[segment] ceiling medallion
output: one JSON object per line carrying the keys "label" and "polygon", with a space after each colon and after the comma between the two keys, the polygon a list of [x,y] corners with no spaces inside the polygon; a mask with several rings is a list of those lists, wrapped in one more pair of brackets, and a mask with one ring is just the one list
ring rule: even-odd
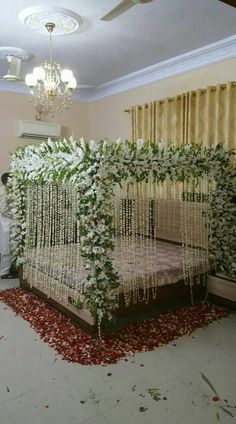
{"label": "ceiling medallion", "polygon": [[82,19],[79,15],[72,11],[64,8],[51,6],[39,5],[40,6],[31,7],[24,9],[19,13],[18,18],[20,22],[34,31],[41,34],[48,34],[47,30],[44,26],[49,22],[55,23],[55,28],[54,35],[64,35],[73,33],[77,31],[82,24]]}

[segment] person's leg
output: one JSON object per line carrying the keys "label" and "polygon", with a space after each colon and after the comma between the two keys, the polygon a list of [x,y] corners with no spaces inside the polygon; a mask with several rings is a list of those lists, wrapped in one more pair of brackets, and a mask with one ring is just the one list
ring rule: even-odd
{"label": "person's leg", "polygon": [[0,214],[0,267],[0,278],[17,278],[17,273],[11,270],[11,264],[10,243],[10,235],[9,237],[10,231],[11,219]]}
{"label": "person's leg", "polygon": [[10,271],[10,265],[11,267],[10,258],[10,254],[1,254],[0,257],[0,276],[8,275]]}

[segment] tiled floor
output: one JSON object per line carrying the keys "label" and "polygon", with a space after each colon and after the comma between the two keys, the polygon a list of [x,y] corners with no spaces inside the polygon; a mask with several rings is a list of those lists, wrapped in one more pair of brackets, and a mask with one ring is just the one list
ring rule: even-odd
{"label": "tiled floor", "polygon": [[[40,340],[37,334],[30,328],[28,323],[15,316],[12,311],[0,302],[0,424],[193,424],[236,423],[236,408],[227,409],[235,416],[233,417],[218,407],[224,404],[211,400],[214,394],[201,376],[200,371],[212,382],[222,399],[226,399],[230,405],[236,406],[236,313],[228,318],[196,332],[193,337],[184,337],[175,342],[151,352],[138,354],[113,366],[82,366],[65,362],[50,348]],[[18,285],[18,281],[0,280],[0,289]],[[158,401],[154,400],[148,392],[150,388],[158,389],[162,398]]]}

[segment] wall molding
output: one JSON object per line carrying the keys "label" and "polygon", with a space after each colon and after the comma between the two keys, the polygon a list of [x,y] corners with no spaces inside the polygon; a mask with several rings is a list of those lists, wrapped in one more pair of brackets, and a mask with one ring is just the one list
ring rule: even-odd
{"label": "wall molding", "polygon": [[4,80],[0,80],[0,91],[11,92],[25,94],[30,94],[29,89],[23,82],[9,82]]}
{"label": "wall molding", "polygon": [[[142,69],[93,88],[80,89],[73,96],[74,101],[89,103],[114,95],[168,78],[176,75],[194,70],[212,64],[234,58],[236,58],[236,35],[234,35],[229,37],[183,54]],[[24,84],[11,83],[4,81],[0,81],[0,90],[30,94]]]}

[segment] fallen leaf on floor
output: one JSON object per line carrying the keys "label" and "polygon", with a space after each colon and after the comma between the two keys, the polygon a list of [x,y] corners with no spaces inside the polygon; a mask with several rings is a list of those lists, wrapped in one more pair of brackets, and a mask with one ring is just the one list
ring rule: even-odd
{"label": "fallen leaf on floor", "polygon": [[208,378],[205,376],[205,374],[200,371],[200,373],[203,379],[208,385],[218,398],[219,396],[215,388]]}
{"label": "fallen leaf on floor", "polygon": [[140,412],[144,412],[148,410],[148,408],[146,407],[140,407],[139,410]]}
{"label": "fallen leaf on floor", "polygon": [[136,385],[134,385],[131,389],[131,391],[135,391]]}
{"label": "fallen leaf on floor", "polygon": [[108,374],[107,372],[107,376],[112,376],[112,373],[110,371]]}
{"label": "fallen leaf on floor", "polygon": [[234,417],[234,416],[231,411],[229,411],[225,408],[222,406],[220,406],[220,409],[232,417]]}
{"label": "fallen leaf on floor", "polygon": [[45,408],[49,408],[49,405],[45,405]]}
{"label": "fallen leaf on floor", "polygon": [[83,404],[87,402],[85,400],[81,400],[80,403]]}
{"label": "fallen leaf on floor", "polygon": [[7,387],[7,392],[10,392],[10,390],[8,386]]}
{"label": "fallen leaf on floor", "polygon": [[148,393],[149,393],[153,400],[158,401],[161,399],[161,395],[159,391],[159,389],[155,388],[150,388],[152,389],[147,389]]}
{"label": "fallen leaf on floor", "polygon": [[100,399],[96,399],[96,395],[91,389],[89,392],[89,399],[95,404],[99,403],[100,401]]}

